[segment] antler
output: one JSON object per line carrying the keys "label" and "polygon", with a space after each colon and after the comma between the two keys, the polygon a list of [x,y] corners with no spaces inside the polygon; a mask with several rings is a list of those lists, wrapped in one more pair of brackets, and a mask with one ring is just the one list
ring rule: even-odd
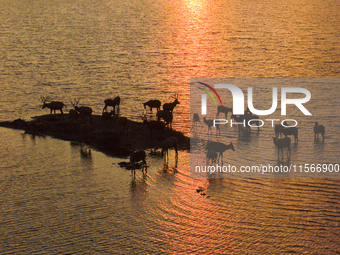
{"label": "antler", "polygon": [[49,101],[49,99],[48,95],[47,97],[40,96],[40,98],[42,102],[43,103],[45,103],[48,99]]}
{"label": "antler", "polygon": [[78,105],[78,104],[80,100],[79,98],[79,100],[75,99],[74,98],[74,102],[70,101],[73,107],[79,106]]}
{"label": "antler", "polygon": [[171,98],[176,99],[178,99],[178,93],[176,93],[172,96],[171,97]]}

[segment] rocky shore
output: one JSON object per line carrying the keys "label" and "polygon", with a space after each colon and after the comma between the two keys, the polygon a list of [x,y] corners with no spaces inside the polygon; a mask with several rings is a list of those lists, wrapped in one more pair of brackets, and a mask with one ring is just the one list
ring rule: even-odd
{"label": "rocky shore", "polygon": [[91,126],[92,130],[90,135],[81,133],[82,119],[72,120],[68,114],[62,115],[45,115],[33,117],[28,121],[20,119],[12,121],[6,121],[0,122],[0,126],[10,128],[22,130],[31,135],[46,135],[63,140],[83,143],[110,156],[119,157],[127,157],[132,152],[139,149],[157,149],[163,140],[174,135],[178,140],[180,150],[189,150],[190,146],[190,138],[185,136],[180,132],[166,128],[163,132],[155,130],[151,133],[149,128],[141,122],[127,120],[127,130],[122,127],[119,122],[119,118],[110,118],[106,119],[99,115],[92,115],[91,120]]}

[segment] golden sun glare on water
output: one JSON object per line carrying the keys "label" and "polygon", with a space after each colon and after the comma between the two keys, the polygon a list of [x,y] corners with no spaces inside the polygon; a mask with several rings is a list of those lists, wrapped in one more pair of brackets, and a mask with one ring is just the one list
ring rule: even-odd
{"label": "golden sun glare on water", "polygon": [[201,16],[204,12],[207,6],[207,1],[205,0],[183,0],[183,2],[187,9],[192,15],[196,15]]}

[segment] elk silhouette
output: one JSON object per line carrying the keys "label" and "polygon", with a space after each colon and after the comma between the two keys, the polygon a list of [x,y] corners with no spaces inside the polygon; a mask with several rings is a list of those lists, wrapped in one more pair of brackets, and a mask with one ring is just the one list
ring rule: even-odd
{"label": "elk silhouette", "polygon": [[225,114],[225,118],[227,118],[228,113],[231,112],[232,112],[232,108],[229,108],[225,106],[221,105],[220,104],[217,108],[217,113],[216,118],[220,116],[219,115],[220,113],[224,113]]}
{"label": "elk silhouette", "polygon": [[[142,170],[143,174],[146,173],[147,171],[146,154],[144,150],[138,150],[130,154],[130,160],[132,167],[133,174],[134,178],[135,176],[136,163],[142,161]],[[144,171],[145,169],[145,172]]]}
{"label": "elk silhouette", "polygon": [[[297,143],[298,141],[298,129],[295,127],[285,127],[282,129],[282,133],[286,138],[289,135],[293,135],[294,137],[294,142]],[[284,125],[287,125],[286,121],[285,123],[284,121]]]}
{"label": "elk silhouette", "polygon": [[105,112],[107,111],[107,107],[109,106],[113,107],[113,112],[115,115],[115,109],[117,105],[117,115],[119,111],[119,109],[121,98],[118,96],[117,96],[113,99],[108,99],[104,100],[105,105],[103,109],[103,113],[105,110]]}
{"label": "elk silhouette", "polygon": [[143,102],[144,108],[145,110],[147,105],[148,106],[150,107],[150,111],[152,111],[153,108],[156,108],[158,112],[160,110],[161,102],[162,101],[156,100],[150,100],[148,101],[144,103]]}
{"label": "elk silhouette", "polygon": [[214,163],[216,163],[218,156],[217,152],[213,150],[208,150],[206,154],[206,162],[208,165],[211,161],[212,165]]}
{"label": "elk silhouette", "polygon": [[322,135],[322,139],[324,142],[325,128],[323,125],[319,125],[318,122],[315,122],[314,131],[314,135],[315,141],[318,137],[320,133]]}
{"label": "elk silhouette", "polygon": [[278,139],[277,137],[273,137],[273,141],[276,146],[277,146],[278,150],[278,160],[279,162],[280,149],[282,154],[282,159],[281,159],[282,161],[284,156],[283,153],[283,149],[286,148],[287,148],[287,158],[289,159],[291,154],[291,150],[290,147],[291,143],[291,139],[288,137],[286,137],[282,139]]}
{"label": "elk silhouette", "polygon": [[163,106],[163,110],[168,111],[172,113],[177,104],[180,104],[180,102],[179,102],[176,94],[174,98],[175,100],[171,103],[165,103]]}
{"label": "elk silhouette", "polygon": [[166,125],[167,126],[171,128],[172,128],[173,114],[171,112],[163,110],[159,111],[158,111],[156,115],[157,117],[157,121],[160,121],[160,119],[163,119]]}
{"label": "elk silhouette", "polygon": [[274,127],[276,137],[280,137],[279,136],[282,138],[283,131],[284,127],[280,124],[275,125],[275,129]]}
{"label": "elk silhouette", "polygon": [[174,148],[176,153],[175,156],[176,165],[177,167],[178,157],[178,141],[176,137],[170,137],[162,142],[160,147],[162,148],[162,155],[164,158],[164,165],[166,165],[167,164],[169,159],[168,155],[168,151],[169,149]]}
{"label": "elk silhouette", "polygon": [[[214,120],[212,119],[208,119],[207,121],[206,117],[203,117],[204,124],[205,123],[208,127],[208,136],[209,134],[209,130],[212,135],[212,130],[211,128],[214,124]],[[218,132],[220,135],[220,129],[219,124],[217,124],[215,125],[216,129],[216,137]]]}
{"label": "elk silhouette", "polygon": [[92,107],[84,106],[79,107],[78,105],[80,100],[76,100],[76,98],[73,103],[71,100],[71,103],[74,108],[80,115],[84,120],[86,118],[84,117],[89,117],[91,122]]}
{"label": "elk silhouette", "polygon": [[230,149],[234,151],[236,151],[235,150],[234,146],[232,142],[228,145],[224,144],[224,143],[212,141],[208,141],[207,145],[206,146],[206,150],[209,151],[214,151],[218,154],[217,161],[218,163],[220,157],[221,159],[222,165],[223,163],[223,154],[226,150]]}
{"label": "elk silhouette", "polygon": [[61,114],[63,114],[62,108],[67,106],[65,104],[59,101],[51,101],[50,103],[46,103],[46,101],[50,98],[46,97],[41,97],[41,100],[43,104],[42,109],[47,108],[51,109],[50,110],[50,114],[52,115],[52,111],[53,111],[55,115],[56,114],[56,110],[60,110]]}

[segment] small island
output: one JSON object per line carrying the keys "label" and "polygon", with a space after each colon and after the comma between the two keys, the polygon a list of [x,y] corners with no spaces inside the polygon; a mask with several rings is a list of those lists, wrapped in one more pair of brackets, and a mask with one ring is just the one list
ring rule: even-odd
{"label": "small island", "polygon": [[47,135],[58,139],[82,143],[86,144],[94,149],[102,152],[109,156],[118,157],[127,157],[134,151],[141,149],[158,149],[163,140],[173,136],[178,139],[178,145],[180,150],[189,150],[190,146],[190,138],[185,136],[183,133],[167,128],[163,130],[155,130],[151,131],[148,126],[142,123],[127,119],[126,127],[121,125],[118,117],[105,118],[105,116],[95,115],[91,115],[91,132],[87,134],[83,134],[81,126],[84,125],[81,119],[74,120],[69,114],[51,114],[32,117],[32,120],[27,121],[22,119],[17,119],[13,121],[4,121],[0,122],[0,126],[10,128],[22,130],[31,135]]}

